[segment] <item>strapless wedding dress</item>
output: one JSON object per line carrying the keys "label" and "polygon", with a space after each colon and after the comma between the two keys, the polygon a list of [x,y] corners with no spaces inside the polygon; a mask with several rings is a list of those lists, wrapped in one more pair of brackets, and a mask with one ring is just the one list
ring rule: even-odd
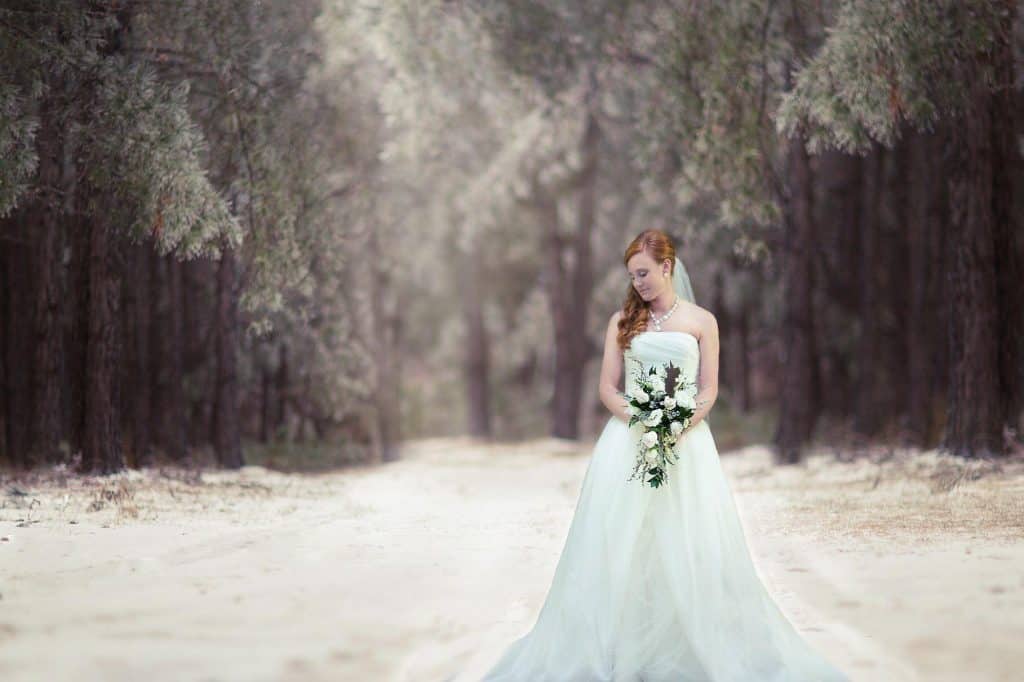
{"label": "strapless wedding dress", "polygon": [[[593,449],[568,534],[547,595],[533,628],[508,646],[480,682],[824,682],[849,680],[803,639],[773,601],[756,572],[709,425],[703,420],[683,433],[675,446],[679,461],[669,467],[667,482],[656,489],[639,480],[629,481],[642,428],[611,416]],[[633,386],[635,369],[670,362],[696,383],[700,352],[696,337],[685,332],[646,332],[634,337],[624,356],[627,390]]]}

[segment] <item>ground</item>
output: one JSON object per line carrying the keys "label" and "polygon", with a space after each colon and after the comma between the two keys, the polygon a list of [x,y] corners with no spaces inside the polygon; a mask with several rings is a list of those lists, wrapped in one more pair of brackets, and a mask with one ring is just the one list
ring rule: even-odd
{"label": "ground", "polygon": [[[410,443],[399,462],[322,474],[285,474],[253,466],[234,472],[145,469],[104,479],[74,477],[57,468],[34,476],[4,477],[0,491],[0,675],[7,682],[26,680],[335,680],[472,681],[508,642],[531,627],[550,583],[588,461],[590,445],[543,440],[505,446],[446,439]],[[1024,461],[964,463],[932,452],[881,452],[847,463],[822,450],[797,467],[773,468],[766,448],[754,447],[721,454],[759,572],[787,616],[810,641],[855,680],[1012,680],[1024,662]]]}

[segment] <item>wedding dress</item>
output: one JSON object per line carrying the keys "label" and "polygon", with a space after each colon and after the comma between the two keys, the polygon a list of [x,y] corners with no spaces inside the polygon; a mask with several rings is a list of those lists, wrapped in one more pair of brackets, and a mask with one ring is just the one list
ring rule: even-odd
{"label": "wedding dress", "polygon": [[[679,459],[668,467],[667,481],[656,489],[638,479],[629,481],[643,425],[632,426],[612,415],[595,443],[567,537],[547,597],[531,630],[508,646],[480,682],[824,682],[849,680],[803,640],[772,599],[756,573],[733,498],[722,469],[713,436],[705,419],[683,433],[674,446]],[[670,361],[695,383],[699,364],[699,341],[687,332],[646,331],[634,337],[624,356],[627,393],[635,382],[634,371]]]}

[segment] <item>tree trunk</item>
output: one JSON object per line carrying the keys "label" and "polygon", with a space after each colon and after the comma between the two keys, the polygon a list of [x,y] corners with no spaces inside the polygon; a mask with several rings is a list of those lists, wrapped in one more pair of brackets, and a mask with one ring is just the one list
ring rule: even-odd
{"label": "tree trunk", "polygon": [[1000,393],[1004,425],[1016,431],[1020,442],[1024,442],[1024,434],[1020,430],[1024,425],[1024,283],[1024,242],[1020,202],[1017,194],[1023,169],[1018,144],[1018,112],[1015,102],[1016,98],[1013,37],[1019,3],[1004,0],[1005,11],[1001,16],[1002,24],[996,49],[993,55],[996,83],[1000,86],[991,95],[991,119],[993,142],[993,188],[992,192],[997,294],[999,314],[997,319],[998,331]]}
{"label": "tree trunk", "polygon": [[753,408],[752,384],[750,354],[750,326],[749,317],[753,314],[748,301],[744,297],[743,308],[737,320],[737,347],[738,363],[737,372],[738,376],[737,383],[739,394],[737,401],[742,413],[749,413]]}
{"label": "tree trunk", "polygon": [[150,268],[150,245],[145,243],[132,247],[132,261],[134,270],[130,298],[132,303],[130,315],[126,315],[133,327],[130,337],[134,346],[131,365],[133,377],[130,405],[132,426],[132,460],[136,468],[152,464],[152,431],[151,426],[152,384],[153,380],[149,372],[152,362],[150,355],[150,327],[152,323],[151,311],[153,304],[152,282]]}
{"label": "tree trunk", "polygon": [[953,125],[954,161],[951,168],[950,187],[950,206],[953,260],[949,338],[951,373],[949,389],[949,411],[942,448],[952,454],[970,457],[1000,455],[1004,451],[1002,434],[1005,412],[1003,385],[1000,379],[1000,320],[996,217],[994,210],[996,178],[1004,169],[999,167],[993,145],[997,140],[993,133],[993,96],[973,65],[966,66],[963,80],[970,92],[967,109]]}
{"label": "tree trunk", "polygon": [[191,449],[206,444],[214,445],[216,438],[214,419],[217,392],[216,327],[219,267],[219,263],[205,257],[181,262],[182,284],[181,305],[183,344],[182,375],[186,386],[193,385],[202,387],[198,392],[186,397],[186,442]]}
{"label": "tree trunk", "polygon": [[214,414],[214,445],[220,465],[229,468],[240,468],[244,463],[241,445],[238,409],[238,373],[236,329],[238,324],[237,315],[236,255],[232,249],[224,247],[217,272],[216,356],[217,360]]}
{"label": "tree trunk", "polygon": [[287,411],[290,379],[288,361],[288,345],[282,341],[279,346],[279,354],[278,366],[275,377],[277,408],[274,418],[274,438],[287,438]]}
{"label": "tree trunk", "polygon": [[880,218],[880,251],[878,263],[879,308],[874,315],[879,320],[880,336],[878,363],[880,383],[875,386],[883,428],[894,427],[899,423],[905,424],[908,410],[904,393],[891,389],[895,386],[907,386],[909,382],[909,357],[906,328],[910,313],[910,294],[912,283],[909,277],[909,262],[907,179],[909,175],[909,146],[905,139],[887,154],[883,172],[883,200]]}
{"label": "tree trunk", "polygon": [[853,332],[850,319],[858,316],[860,301],[860,224],[862,168],[861,157],[836,151],[827,151],[816,157],[814,206],[816,223],[820,228],[817,239],[819,257],[815,265],[815,280],[821,283],[821,295],[825,297],[825,305],[820,307],[819,328],[816,338],[820,340],[819,349],[823,384],[829,388],[822,395],[821,412],[846,418],[852,414],[856,389],[853,381],[854,359],[848,349],[847,342]]}
{"label": "tree trunk", "polygon": [[381,460],[385,463],[399,459],[398,446],[400,420],[395,417],[394,388],[398,382],[397,349],[393,342],[393,325],[389,324],[385,295],[392,284],[386,272],[377,268],[384,256],[376,230],[371,230],[368,240],[368,257],[372,281],[371,296],[374,324],[370,334],[374,336],[370,341],[377,344],[374,356],[377,360],[376,375],[376,384],[374,388],[374,418]]}
{"label": "tree trunk", "polygon": [[4,243],[3,250],[5,286],[0,290],[4,311],[3,326],[0,330],[3,352],[2,359],[6,408],[4,438],[9,460],[17,467],[30,468],[31,462],[26,455],[29,441],[31,417],[29,396],[32,390],[31,367],[31,326],[24,324],[24,320],[31,319],[32,272],[25,209],[16,209],[4,222]]}
{"label": "tree trunk", "polygon": [[148,411],[151,417],[150,424],[150,439],[151,447],[157,444],[166,451],[165,430],[166,397],[167,393],[166,375],[167,343],[165,338],[167,315],[166,305],[167,281],[167,265],[166,258],[160,255],[154,245],[148,250],[150,298],[149,325],[146,330],[148,337],[148,381],[150,386]]}
{"label": "tree trunk", "polygon": [[862,164],[864,171],[861,232],[860,271],[862,278],[860,283],[859,340],[857,347],[857,389],[853,430],[865,439],[877,435],[881,429],[884,413],[881,391],[885,390],[884,368],[881,348],[883,339],[882,312],[883,303],[880,279],[884,265],[881,252],[881,201],[885,150],[876,143]]}
{"label": "tree trunk", "polygon": [[118,324],[120,289],[118,275],[118,246],[102,214],[89,220],[89,278],[88,339],[86,355],[86,394],[84,443],[81,466],[82,472],[108,474],[125,468],[121,444],[118,408],[119,400],[118,362],[120,339]]}
{"label": "tree trunk", "polygon": [[264,364],[260,370],[261,383],[260,390],[260,415],[259,438],[260,442],[264,444],[268,443],[271,426],[271,409],[272,401],[271,394],[273,382],[272,374],[269,368]]}
{"label": "tree trunk", "polygon": [[818,391],[817,357],[814,333],[814,318],[812,300],[813,276],[812,257],[815,247],[815,227],[813,218],[811,169],[802,134],[788,139],[786,178],[789,196],[783,198],[785,228],[783,261],[782,344],[782,379],[779,395],[779,418],[774,440],[776,448],[775,458],[778,463],[795,463],[800,461],[803,445],[810,440],[817,416]]}
{"label": "tree trunk", "polygon": [[402,398],[403,364],[403,355],[401,351],[404,318],[402,314],[406,307],[406,303],[403,299],[401,289],[393,286],[394,304],[385,309],[384,325],[385,341],[390,359],[386,367],[384,390],[384,404],[389,407],[387,420],[392,451],[387,455],[393,460],[400,458],[400,444],[402,437],[402,421],[399,417]]}
{"label": "tree trunk", "polygon": [[555,353],[552,436],[559,438],[575,439],[579,437],[579,422],[584,372],[590,351],[587,329],[588,304],[593,287],[592,256],[591,242],[596,214],[597,157],[601,134],[594,112],[588,111],[581,146],[582,170],[578,179],[577,222],[571,244],[571,266],[567,267],[563,261],[566,251],[561,238],[556,198],[547,199],[542,214],[546,216],[547,244],[549,257],[548,278],[548,296],[554,324],[555,340]]}
{"label": "tree trunk", "polygon": [[62,331],[61,322],[61,227],[62,203],[60,192],[65,184],[62,177],[64,137],[56,115],[57,104],[52,100],[59,94],[60,83],[52,83],[57,91],[48,97],[42,108],[40,133],[37,137],[39,199],[32,214],[38,218],[38,226],[32,230],[34,285],[34,338],[31,346],[34,357],[33,374],[31,443],[28,455],[33,464],[51,464],[60,460],[59,443],[62,431],[61,404]]}
{"label": "tree trunk", "polygon": [[8,309],[8,293],[12,286],[7,273],[7,238],[8,220],[0,218],[0,466],[6,466],[13,467],[14,463],[12,455],[7,446],[7,434],[10,421],[9,414],[9,395],[7,359],[9,341],[10,317]]}
{"label": "tree trunk", "polygon": [[942,157],[942,138],[936,133],[913,133],[908,141],[910,153],[910,176],[914,179],[909,184],[907,229],[910,246],[908,257],[909,291],[909,308],[905,330],[909,349],[907,371],[908,375],[906,399],[908,408],[907,423],[910,443],[926,449],[935,445],[937,417],[936,395],[944,384],[941,357],[937,351],[945,348],[945,339],[936,311],[943,305],[945,297],[940,294],[945,280],[942,274],[946,272],[941,246],[945,232],[943,228],[945,212],[942,208],[942,165],[935,162]]}
{"label": "tree trunk", "polygon": [[73,456],[80,456],[85,448],[85,432],[87,393],[87,353],[89,341],[90,273],[91,266],[90,251],[90,219],[85,213],[86,196],[77,198],[78,209],[75,213],[70,238],[72,253],[69,276],[69,288],[70,308],[66,333],[68,391],[67,430]]}
{"label": "tree trunk", "polygon": [[166,452],[174,460],[180,462],[185,460],[188,448],[186,398],[184,392],[184,348],[182,263],[173,255],[167,255],[165,259],[167,275],[168,306],[162,343],[166,381],[162,395],[163,421],[162,443]]}
{"label": "tree trunk", "polygon": [[462,263],[459,269],[463,317],[466,327],[466,336],[463,343],[463,361],[464,383],[467,391],[468,429],[471,436],[479,438],[491,438],[492,432],[490,394],[490,357],[489,338],[484,321],[483,308],[484,291],[481,285],[485,276],[480,263],[481,256],[476,248],[466,253],[460,252]]}

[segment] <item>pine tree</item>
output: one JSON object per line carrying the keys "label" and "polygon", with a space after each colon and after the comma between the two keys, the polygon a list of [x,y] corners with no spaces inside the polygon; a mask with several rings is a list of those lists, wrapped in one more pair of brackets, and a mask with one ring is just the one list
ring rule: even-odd
{"label": "pine tree", "polygon": [[800,73],[797,85],[780,106],[779,127],[786,132],[807,129],[811,150],[829,147],[862,152],[873,139],[891,147],[900,137],[903,122],[927,131],[940,121],[949,126],[948,160],[951,270],[951,292],[948,319],[950,369],[944,449],[955,454],[977,456],[1005,452],[1004,429],[1018,428],[1024,401],[1024,299],[1019,286],[1022,264],[1019,211],[1014,207],[1018,159],[1013,50],[1018,5],[1011,0],[990,0],[874,3],[867,0],[843,3],[826,43]]}

